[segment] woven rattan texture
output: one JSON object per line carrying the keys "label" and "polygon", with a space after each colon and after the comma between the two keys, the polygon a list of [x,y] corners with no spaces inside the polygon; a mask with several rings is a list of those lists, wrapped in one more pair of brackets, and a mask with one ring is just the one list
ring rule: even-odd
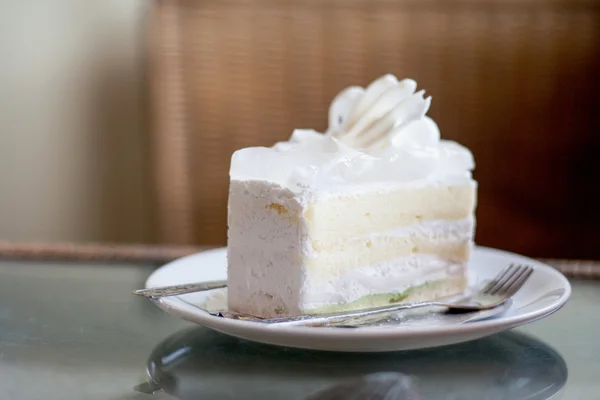
{"label": "woven rattan texture", "polygon": [[600,104],[594,88],[600,87],[600,3],[596,1],[535,1],[531,0],[437,1],[332,0],[282,1],[161,0],[154,3],[150,21],[150,42],[155,131],[155,158],[162,240],[167,243],[221,245],[225,243],[229,160],[232,152],[240,147],[267,145],[288,138],[294,128],[325,129],[328,104],[338,91],[351,84],[364,85],[386,72],[412,77],[434,97],[430,115],[439,123],[443,136],[471,147],[477,162],[476,178],[480,182],[477,237],[478,243],[534,255],[553,257],[600,257],[599,214],[590,198],[598,192],[598,185],[590,185],[591,174],[585,172],[600,167],[598,159],[600,122],[595,116]]}

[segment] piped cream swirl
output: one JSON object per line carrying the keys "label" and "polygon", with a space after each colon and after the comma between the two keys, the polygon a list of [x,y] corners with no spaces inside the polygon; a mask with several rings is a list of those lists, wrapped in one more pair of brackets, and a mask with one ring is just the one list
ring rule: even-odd
{"label": "piped cream swirl", "polygon": [[418,84],[412,79],[406,79],[399,81],[392,75],[388,74],[376,80],[365,89],[354,86],[346,89],[339,93],[333,101],[329,111],[329,125],[328,134],[338,139],[350,147],[365,149],[375,149],[401,145],[407,142],[413,142],[426,145],[440,140],[440,134],[436,124],[429,118],[425,116],[431,104],[431,97],[424,98],[424,91],[415,92]]}

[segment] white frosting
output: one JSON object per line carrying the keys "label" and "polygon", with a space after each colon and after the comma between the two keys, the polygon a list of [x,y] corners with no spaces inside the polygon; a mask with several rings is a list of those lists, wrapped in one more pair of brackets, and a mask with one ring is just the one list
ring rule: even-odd
{"label": "white frosting", "polygon": [[305,284],[304,307],[307,309],[316,308],[326,305],[353,301],[367,295],[386,293],[402,293],[412,287],[415,287],[426,283],[463,275],[465,266],[461,264],[455,264],[432,255],[419,254],[399,258],[379,264],[356,268],[322,283],[312,283],[309,278]]}
{"label": "white frosting", "polygon": [[[389,230],[354,237],[350,239],[339,239],[339,243],[346,241],[362,246],[366,242],[388,237],[419,237],[431,240],[442,240],[446,242],[462,242],[466,240],[472,242],[474,237],[475,219],[473,215],[467,218],[455,221],[443,220],[438,220],[424,221],[418,224],[403,226]],[[303,255],[316,258],[324,254],[314,250],[311,239],[305,238],[302,249]]]}
{"label": "white frosting", "polygon": [[429,239],[442,238],[447,241],[451,240],[462,241],[466,239],[471,240],[473,239],[475,223],[475,219],[472,215],[468,217],[460,220],[435,220],[423,221],[418,224],[399,227],[389,230],[377,233],[373,233],[366,236],[371,239],[382,237],[386,237],[421,236]]}
{"label": "white frosting", "polygon": [[232,157],[230,173],[232,179],[251,180],[262,180],[276,183],[295,192],[302,191],[307,188],[329,188],[337,186],[354,186],[369,183],[383,183],[412,184],[418,182],[455,182],[459,183],[471,181],[471,171],[474,167],[473,157],[469,150],[455,142],[440,139],[440,134],[436,123],[425,115],[429,109],[431,97],[424,98],[423,91],[416,92],[416,82],[408,79],[398,81],[393,75],[385,75],[365,88],[351,87],[344,90],[333,100],[329,112],[329,128],[325,134],[310,130],[295,130],[288,141],[278,143],[271,147],[252,147],[236,151]]}

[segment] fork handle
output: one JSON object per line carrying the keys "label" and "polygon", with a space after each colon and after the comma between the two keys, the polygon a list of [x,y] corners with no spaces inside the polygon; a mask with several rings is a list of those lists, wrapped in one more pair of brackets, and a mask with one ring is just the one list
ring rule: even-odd
{"label": "fork handle", "polygon": [[223,280],[219,281],[215,281],[168,286],[144,289],[137,290],[133,291],[133,294],[150,298],[155,298],[180,295],[227,287],[227,282]]}
{"label": "fork handle", "polygon": [[391,306],[384,306],[361,310],[336,313],[313,315],[304,315],[293,317],[289,317],[265,319],[259,321],[270,325],[283,326],[319,326],[342,322],[350,319],[374,316],[380,316],[389,313],[394,313],[403,310],[413,309],[431,306],[443,306],[448,307],[447,303],[433,301],[415,302],[399,304]]}

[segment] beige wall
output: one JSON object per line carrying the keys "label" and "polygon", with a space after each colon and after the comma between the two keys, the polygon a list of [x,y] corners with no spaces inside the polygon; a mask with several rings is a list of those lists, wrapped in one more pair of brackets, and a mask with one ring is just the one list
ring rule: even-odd
{"label": "beige wall", "polygon": [[0,0],[0,239],[24,241],[49,241],[53,240],[142,242],[153,239],[149,219],[151,204],[146,153],[148,139],[145,118],[145,97],[143,35],[143,16],[148,0],[111,0],[93,1],[71,0]]}

